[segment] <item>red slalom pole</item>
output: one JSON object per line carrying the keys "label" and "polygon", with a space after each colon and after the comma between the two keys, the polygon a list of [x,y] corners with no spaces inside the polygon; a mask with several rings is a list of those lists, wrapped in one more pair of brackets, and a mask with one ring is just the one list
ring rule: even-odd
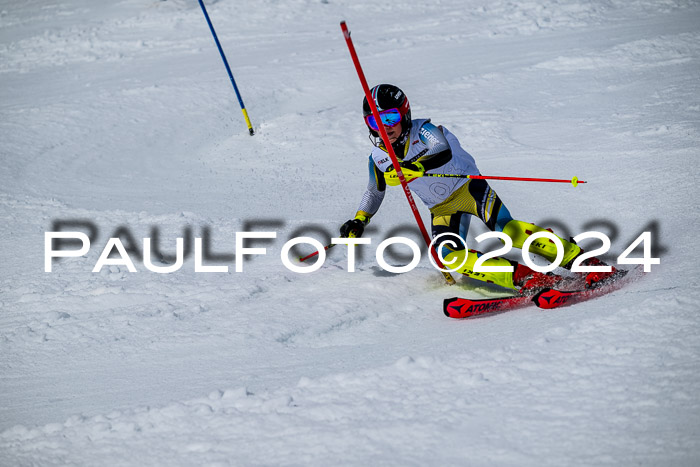
{"label": "red slalom pole", "polygon": [[[303,257],[298,258],[300,262],[303,262],[319,254],[321,252],[317,251]],[[325,246],[324,249],[326,251],[335,246],[337,245],[332,243],[330,244]]]}
{"label": "red slalom pole", "polygon": [[565,179],[530,178],[520,177],[492,176],[472,175],[448,174],[435,174],[425,173],[421,176],[437,177],[460,178],[492,180],[525,181],[530,182],[539,182],[562,183],[570,183],[575,187],[579,184],[587,183],[586,181],[580,180],[575,176],[571,180]]}
{"label": "red slalom pole", "polygon": [[[298,261],[303,262],[319,254],[320,252],[321,251],[316,251],[306,256],[300,257]],[[324,247],[324,251],[326,251],[333,247],[337,245],[338,244],[331,243],[325,246]],[[348,238],[356,238],[356,236],[352,231],[348,236]]]}
{"label": "red slalom pole", "polygon": [[[435,248],[431,246],[431,239],[426,229],[402,171],[396,155],[391,144],[385,145],[407,199],[423,237],[430,250],[431,254],[439,268],[444,268]],[[357,55],[348,29],[345,21],[341,21],[340,25],[359,78],[367,100],[372,111],[373,115],[377,122],[381,122],[380,116],[373,99]],[[380,134],[383,141],[387,142],[389,139],[384,126],[378,125]],[[441,271],[448,284],[455,284],[455,280],[449,272]]]}

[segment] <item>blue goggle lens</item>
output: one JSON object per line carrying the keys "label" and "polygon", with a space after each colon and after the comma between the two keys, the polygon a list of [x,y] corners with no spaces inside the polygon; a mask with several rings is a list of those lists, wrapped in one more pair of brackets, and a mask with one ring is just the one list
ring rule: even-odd
{"label": "blue goggle lens", "polygon": [[[379,113],[381,121],[384,126],[393,127],[400,123],[402,118],[400,111],[396,108],[380,111]],[[365,117],[367,125],[373,130],[378,132],[379,128],[374,117],[375,116],[371,114]]]}

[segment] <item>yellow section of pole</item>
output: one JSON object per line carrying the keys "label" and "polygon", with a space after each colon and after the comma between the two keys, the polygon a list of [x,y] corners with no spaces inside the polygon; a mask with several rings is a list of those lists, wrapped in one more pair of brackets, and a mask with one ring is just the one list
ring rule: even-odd
{"label": "yellow section of pole", "polygon": [[241,109],[241,110],[248,128],[249,132],[251,136],[254,135],[254,130],[253,128],[246,109],[244,108]]}

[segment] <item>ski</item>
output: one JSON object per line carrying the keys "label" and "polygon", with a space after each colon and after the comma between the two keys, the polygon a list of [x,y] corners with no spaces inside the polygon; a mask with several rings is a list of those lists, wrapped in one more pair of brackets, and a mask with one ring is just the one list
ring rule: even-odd
{"label": "ski", "polygon": [[515,295],[517,296],[501,297],[486,299],[469,299],[456,297],[445,299],[443,303],[443,310],[445,315],[452,318],[466,318],[482,314],[510,310],[528,305],[532,302],[532,297],[523,295]]}
{"label": "ski", "polygon": [[[533,290],[526,291],[522,289],[519,294],[510,296],[480,299],[471,299],[456,297],[445,299],[443,303],[443,311],[446,316],[453,318],[466,318],[478,315],[506,311],[530,305],[535,294]],[[561,287],[576,287],[580,285],[578,278],[564,277],[555,285]]]}
{"label": "ski", "polygon": [[602,283],[595,287],[583,287],[579,289],[563,290],[556,288],[545,288],[533,295],[520,295],[481,299],[472,299],[456,297],[448,298],[443,301],[443,313],[450,318],[467,318],[484,314],[511,310],[524,307],[533,303],[541,309],[551,309],[591,299],[614,291],[619,289],[629,282],[634,274],[627,276],[628,270],[618,270],[613,279]]}
{"label": "ski", "polygon": [[532,300],[539,308],[550,309],[572,304],[594,298],[614,291],[619,289],[629,281],[620,280],[629,272],[625,270],[618,270],[613,280],[607,281],[597,287],[566,291],[550,288],[544,289],[533,296]]}

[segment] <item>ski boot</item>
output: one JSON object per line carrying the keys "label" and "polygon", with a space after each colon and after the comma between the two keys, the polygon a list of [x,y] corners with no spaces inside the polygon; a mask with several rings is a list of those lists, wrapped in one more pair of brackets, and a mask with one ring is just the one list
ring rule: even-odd
{"label": "ski boot", "polygon": [[[590,257],[581,262],[580,266],[591,266],[600,267],[609,266],[611,271],[597,271],[577,273],[580,274],[585,275],[586,284],[588,288],[595,288],[613,280],[616,278],[619,272],[614,266],[610,266],[601,260],[595,257]],[[570,270],[576,258],[563,267]],[[577,257],[584,253],[582,249],[581,252]]]}
{"label": "ski boot", "polygon": [[[610,272],[598,271],[588,272],[585,277],[586,283],[589,288],[594,288],[603,284],[604,283],[614,280],[618,273],[618,271],[614,266],[610,266]],[[609,266],[605,263],[596,257],[592,257],[585,260],[580,264],[583,266]]]}
{"label": "ski boot", "polygon": [[534,295],[543,289],[555,287],[558,284],[563,280],[562,276],[551,273],[541,273],[533,270],[527,266],[522,264],[516,263],[513,275],[513,282],[514,286],[519,288],[520,294],[527,295]]}

